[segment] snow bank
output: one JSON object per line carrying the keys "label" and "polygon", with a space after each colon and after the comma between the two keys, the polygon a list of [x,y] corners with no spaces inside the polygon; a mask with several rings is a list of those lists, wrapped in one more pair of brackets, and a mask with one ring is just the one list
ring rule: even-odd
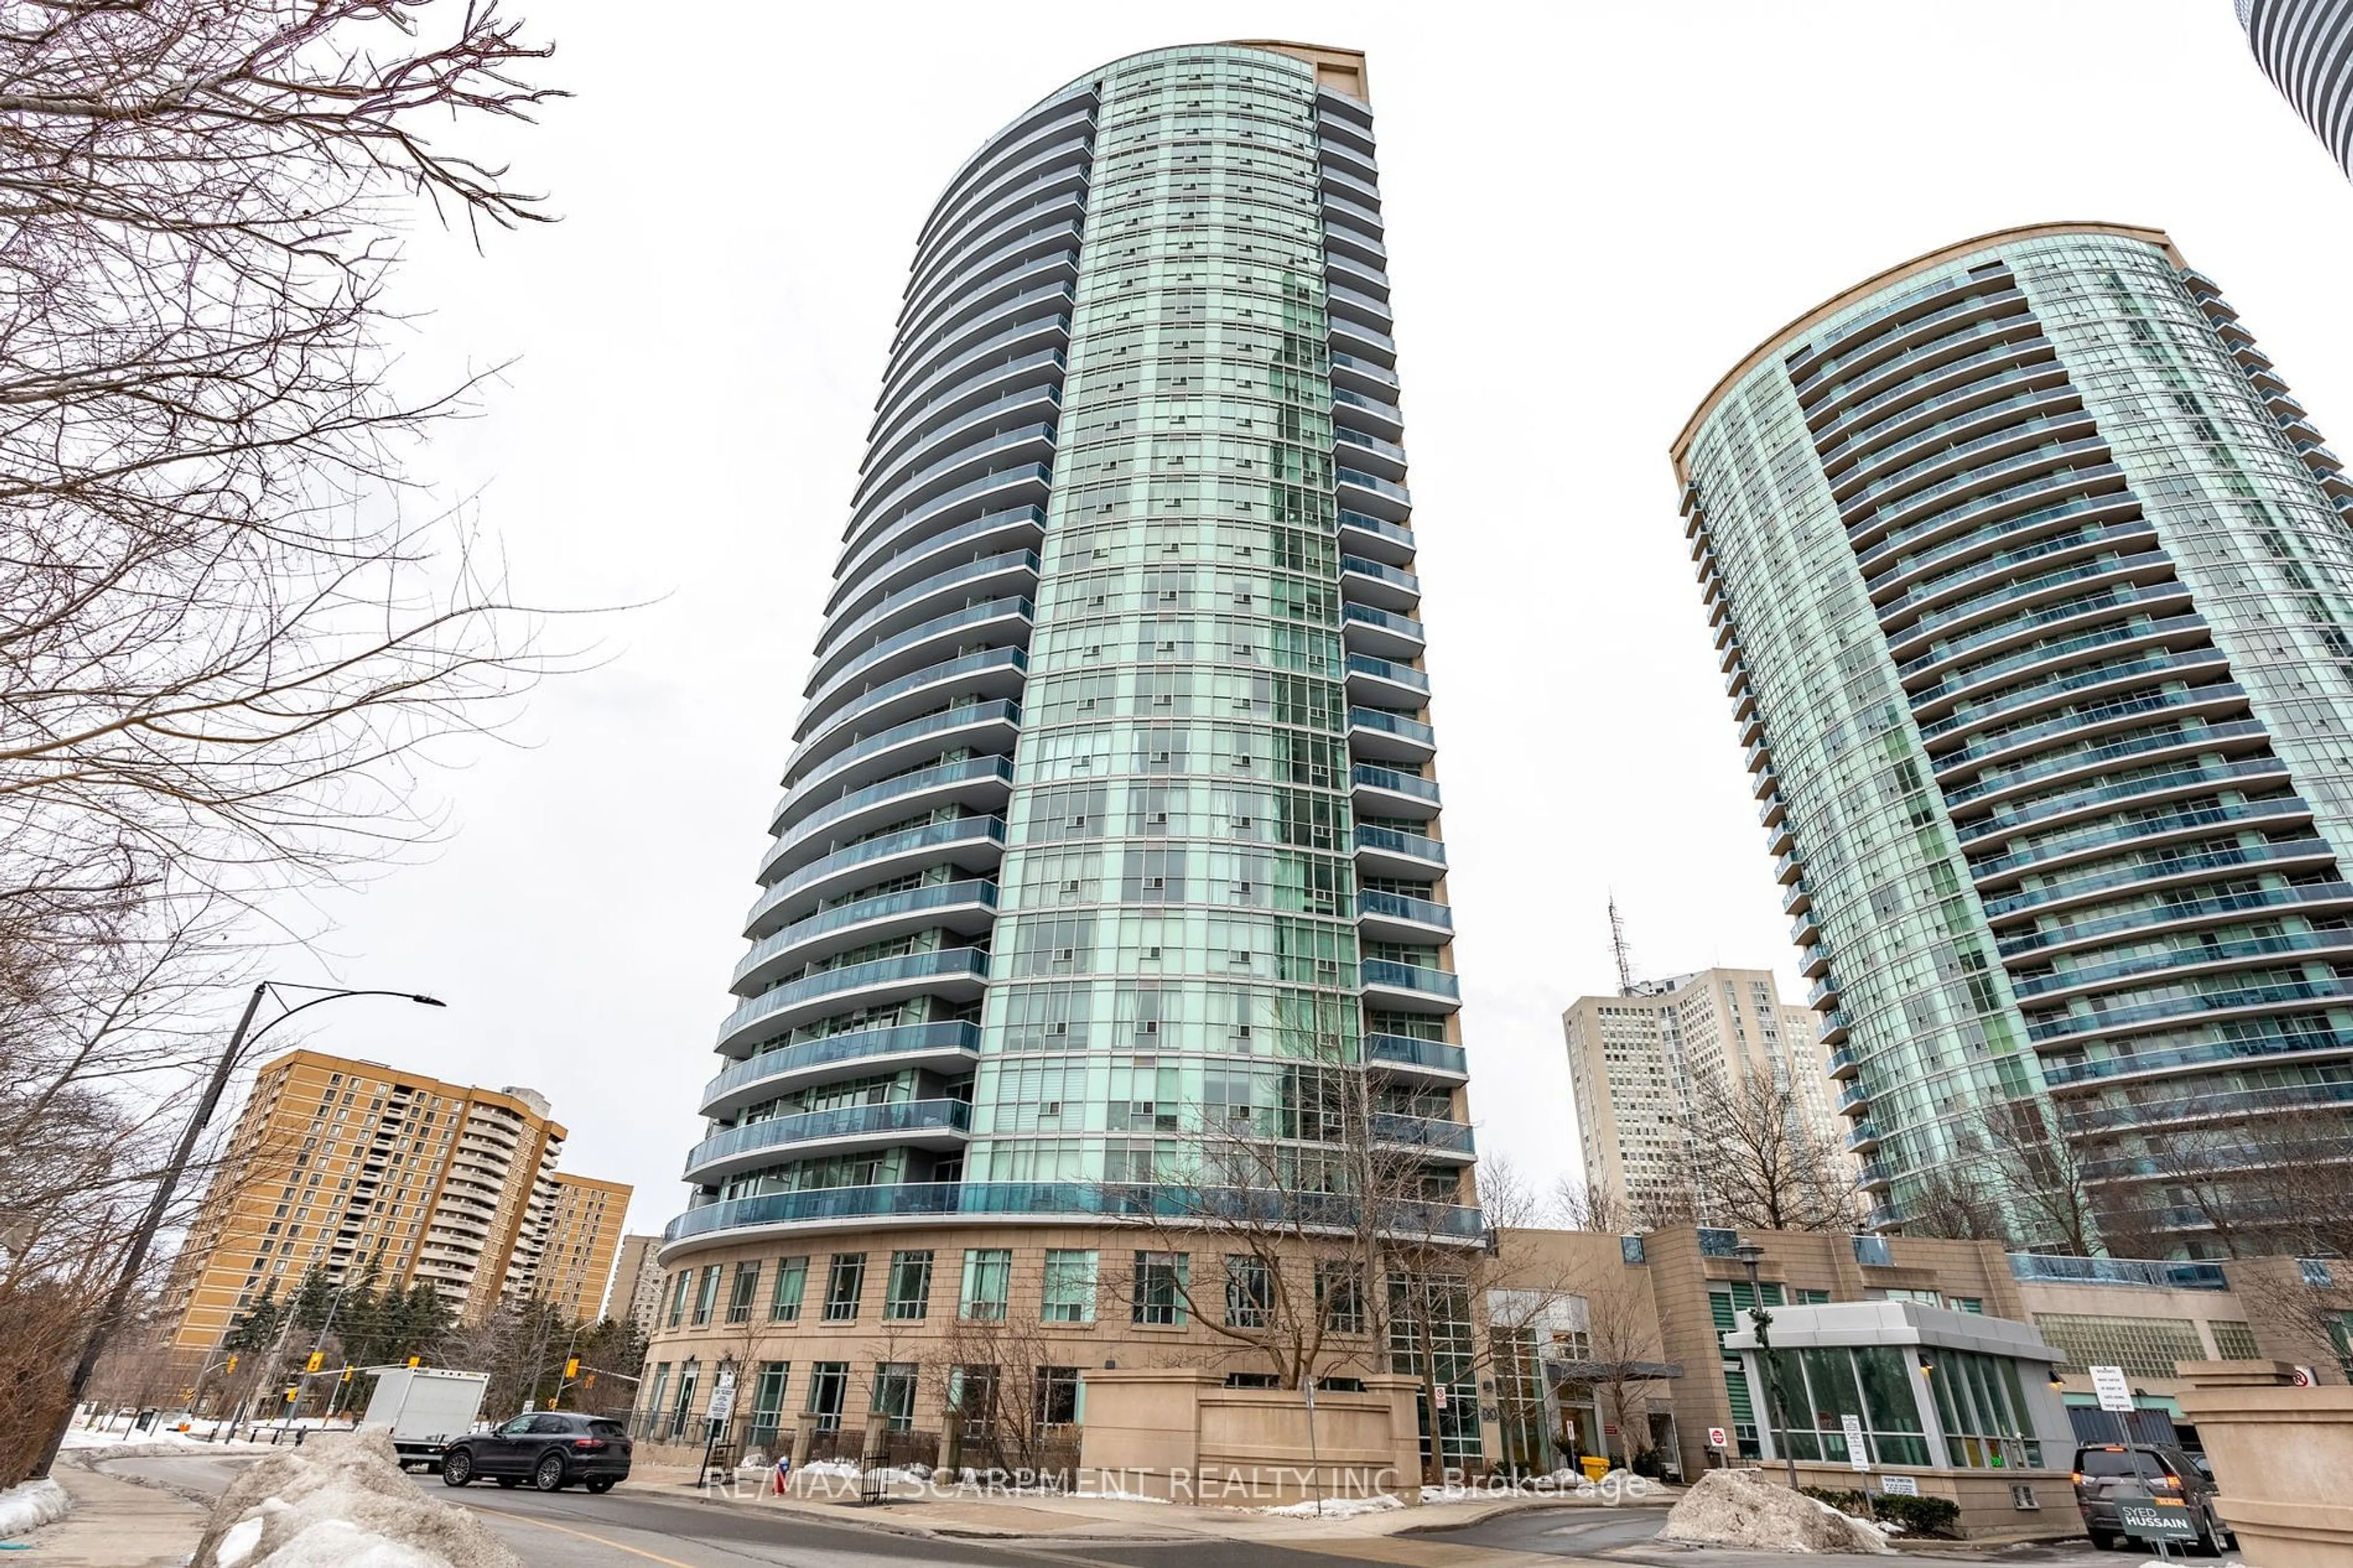
{"label": "snow bank", "polygon": [[1270,1507],[1254,1510],[1271,1517],[1343,1519],[1366,1514],[1390,1511],[1405,1506],[1397,1497],[1385,1494],[1326,1499],[1320,1506],[1313,1500],[1293,1504]]}
{"label": "snow bank", "polygon": [[191,1568],[521,1568],[520,1561],[469,1511],[424,1495],[400,1468],[386,1432],[315,1436],[300,1449],[282,1447],[251,1465],[217,1502]]}
{"label": "snow bank", "polygon": [[1879,1533],[1817,1500],[1767,1481],[1754,1469],[1709,1470],[1670,1511],[1659,1539],[1688,1544],[1787,1552],[1855,1554],[1884,1554],[1893,1552]]}
{"label": "snow bank", "polygon": [[28,1481],[0,1492],[0,1539],[16,1538],[63,1518],[71,1509],[71,1500],[61,1486],[52,1479]]}

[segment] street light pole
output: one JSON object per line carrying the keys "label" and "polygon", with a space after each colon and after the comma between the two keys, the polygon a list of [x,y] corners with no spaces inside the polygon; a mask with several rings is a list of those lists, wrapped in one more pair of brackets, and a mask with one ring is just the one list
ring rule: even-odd
{"label": "street light pole", "polygon": [[[400,996],[420,1005],[440,1007],[447,1005],[427,995],[379,990],[349,990],[296,985],[263,981],[255,985],[231,1037],[213,1068],[199,1103],[186,1124],[126,1250],[113,1283],[87,1335],[69,1380],[65,1414],[48,1439],[31,1474],[32,1479],[47,1478],[62,1440],[122,1312],[206,1127],[216,1109],[248,1042],[249,1029],[254,1039],[297,1013],[329,1001],[353,996]],[[250,1029],[264,996],[278,989],[313,990],[325,993],[291,1007],[280,999],[283,1011],[258,1030]]]}
{"label": "street light pole", "polygon": [[1788,1441],[1789,1435],[1780,1412],[1779,1379],[1768,1340],[1772,1316],[1763,1307],[1758,1268],[1766,1253],[1762,1245],[1745,1241],[1734,1250],[1744,1268],[1751,1290],[1752,1302],[1749,1314],[1757,1342],[1758,1355],[1766,1374],[1767,1431],[1778,1433],[1778,1442],[1785,1460],[1788,1486],[1794,1493],[1799,1485],[1794,1453]]}

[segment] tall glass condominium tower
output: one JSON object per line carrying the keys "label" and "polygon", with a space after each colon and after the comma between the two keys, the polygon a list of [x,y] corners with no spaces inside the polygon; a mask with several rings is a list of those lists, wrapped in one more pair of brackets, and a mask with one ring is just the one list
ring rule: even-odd
{"label": "tall glass condominium tower", "polygon": [[2285,1113],[2341,1137],[2353,1071],[2353,890],[2343,872],[2353,825],[2353,485],[2219,291],[2159,232],[2090,223],[2016,229],[1962,243],[1891,269],[1812,310],[1763,345],[1717,384],[1673,448],[1688,535],[1780,884],[1881,1225],[1899,1224],[1985,1144],[1989,1121],[2031,1126],[2016,1105],[2063,1134],[2112,1237],[2207,1247],[2213,1173],[2255,1158],[2262,1129]]}
{"label": "tall glass condominium tower", "polygon": [[2353,178],[2353,0],[2236,0],[2237,15],[2261,68],[2348,174]]}
{"label": "tall glass condominium tower", "polygon": [[[687,1158],[693,1205],[669,1225],[662,1263],[673,1275],[656,1351],[688,1348],[717,1290],[768,1323],[770,1279],[876,1241],[871,1280],[939,1278],[942,1290],[1029,1292],[1066,1289],[1072,1268],[1125,1281],[1136,1240],[1102,1217],[1179,1202],[1185,1139],[1282,1106],[1308,1062],[1374,1063],[1381,1136],[1419,1147],[1440,1225],[1475,1237],[1446,876],[1373,131],[1360,54],[1298,46],[1236,44],[1158,50],[1104,66],[1021,113],[953,176],[923,227],[754,900],[702,1110],[710,1132]],[[825,1326],[856,1336],[878,1314],[837,1277]],[[891,1316],[908,1324],[957,1316],[955,1302],[924,1310],[892,1296]]]}

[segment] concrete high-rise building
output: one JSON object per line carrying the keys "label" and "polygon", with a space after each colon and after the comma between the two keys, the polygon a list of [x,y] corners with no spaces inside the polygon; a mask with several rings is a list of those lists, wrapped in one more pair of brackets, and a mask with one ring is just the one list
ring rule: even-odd
{"label": "concrete high-rise building", "polygon": [[[1442,836],[1372,124],[1362,55],[1284,43],[1166,48],[1103,66],[1020,113],[954,174],[923,227],[759,878],[703,1112],[710,1134],[686,1159],[693,1204],[667,1227],[664,1263],[691,1293],[666,1302],[647,1397],[662,1406],[741,1337],[704,1299],[723,1272],[763,1326],[793,1408],[864,1411],[870,1371],[896,1409],[906,1384],[875,1363],[870,1321],[888,1277],[908,1334],[946,1331],[957,1290],[1066,1290],[1077,1269],[1125,1288],[1174,1262],[1103,1216],[1179,1203],[1202,1124],[1282,1119],[1327,1063],[1374,1063],[1382,1128],[1422,1151],[1428,1198],[1464,1238],[1476,1235]],[[835,1309],[770,1320],[769,1285],[804,1272]],[[1112,1344],[1071,1344],[1073,1363],[1097,1363]]]}
{"label": "concrete high-rise building", "polygon": [[[568,1258],[571,1230],[557,1226],[563,1182],[554,1170],[566,1134],[535,1090],[459,1086],[374,1063],[297,1049],[263,1065],[174,1272],[180,1320],[173,1342],[183,1351],[211,1348],[266,1290],[285,1300],[315,1267],[333,1284],[355,1283],[372,1272],[382,1289],[429,1282],[463,1319],[479,1321],[503,1299],[529,1293],[543,1272],[550,1243],[562,1236]],[[628,1188],[590,1184],[619,1197],[610,1226],[617,1236]]]}
{"label": "concrete high-rise building", "polygon": [[550,1303],[571,1318],[595,1321],[605,1310],[633,1189],[629,1184],[557,1173],[551,1179],[555,1194],[543,1239],[539,1247],[527,1293]]}
{"label": "concrete high-rise building", "polygon": [[2353,0],[2236,0],[2236,13],[2261,68],[2348,175],[2353,178]]}
{"label": "concrete high-rise building", "polygon": [[661,1238],[659,1234],[628,1234],[621,1237],[618,1260],[602,1311],[603,1318],[634,1322],[642,1333],[650,1335],[655,1326],[664,1277],[659,1259]]}
{"label": "concrete high-rise building", "polygon": [[1988,1123],[2062,1129],[2109,1228],[2208,1247],[2188,1167],[2207,1196],[2254,1186],[2258,1132],[2288,1112],[2339,1139],[2353,1077],[2353,901],[2341,858],[2353,839],[2353,484],[2221,294],[2159,232],[2099,223],[2013,229],[1958,244],[1881,273],[1774,333],[1712,391],[1673,447],[1688,535],[1805,974],[1883,1224],[1895,1224],[1938,1182],[1985,1176]]}
{"label": "concrete high-rise building", "polygon": [[1693,1129],[1742,1083],[1760,1079],[1791,1093],[1796,1115],[1807,1137],[1835,1151],[1846,1135],[1831,1102],[1825,1057],[1811,1010],[1783,1005],[1771,972],[1717,968],[1660,981],[1637,983],[1621,994],[1581,997],[1562,1014],[1588,1192],[1639,1224],[1660,1225],[1714,1220],[1707,1176],[1690,1147]]}

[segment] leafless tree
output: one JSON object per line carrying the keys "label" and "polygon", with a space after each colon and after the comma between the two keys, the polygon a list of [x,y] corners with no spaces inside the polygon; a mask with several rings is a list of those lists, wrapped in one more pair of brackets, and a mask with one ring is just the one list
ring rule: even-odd
{"label": "leafless tree", "polygon": [[1709,1223],[1729,1227],[1802,1231],[1852,1231],[1861,1224],[1863,1205],[1843,1156],[1817,1129],[1796,1089],[1762,1073],[1749,1073],[1704,1093],[1690,1132],[1692,1160],[1702,1192],[1700,1210]]}
{"label": "leafless tree", "polygon": [[[2344,1110],[2291,1106],[2246,1120],[2220,1120],[2147,1131],[2137,1138],[2141,1152],[2130,1158],[2131,1174],[2147,1178],[2147,1184],[2116,1185],[2143,1200],[2171,1194],[2171,1206],[2188,1209],[2211,1241],[2229,1256],[2353,1256],[2353,1131]],[[2110,1187],[2103,1217],[2104,1232],[2114,1227],[2108,1214],[2123,1206],[2123,1194]]]}
{"label": "leafless tree", "polygon": [[[1603,1456],[1630,1468],[1637,1455],[1649,1447],[1649,1412],[1664,1354],[1656,1309],[1646,1282],[1629,1269],[1598,1270],[1576,1279],[1575,1291],[1583,1301],[1588,1324],[1586,1352],[1581,1361],[1573,1357],[1565,1370],[1572,1381],[1589,1386],[1598,1394],[1604,1412]],[[1615,1453],[1609,1450],[1607,1425],[1619,1426],[1620,1443]]]}
{"label": "leafless tree", "polygon": [[1556,1181],[1551,1194],[1547,1217],[1562,1228],[1607,1234],[1626,1234],[1637,1223],[1630,1206],[1613,1191],[1566,1175]]}
{"label": "leafless tree", "polygon": [[2015,1241],[2031,1248],[2088,1257],[2101,1250],[2100,1200],[2085,1148],[2069,1138],[2039,1100],[2021,1099],[1987,1106],[1963,1131],[1959,1140],[1963,1157],[1986,1172],[2009,1214]]}
{"label": "leafless tree", "polygon": [[1905,1232],[1911,1235],[1962,1240],[1991,1240],[2008,1243],[2011,1238],[2003,1215],[1996,1183],[1977,1163],[1957,1163],[1930,1169],[1922,1174],[1917,1191],[1905,1205]]}

